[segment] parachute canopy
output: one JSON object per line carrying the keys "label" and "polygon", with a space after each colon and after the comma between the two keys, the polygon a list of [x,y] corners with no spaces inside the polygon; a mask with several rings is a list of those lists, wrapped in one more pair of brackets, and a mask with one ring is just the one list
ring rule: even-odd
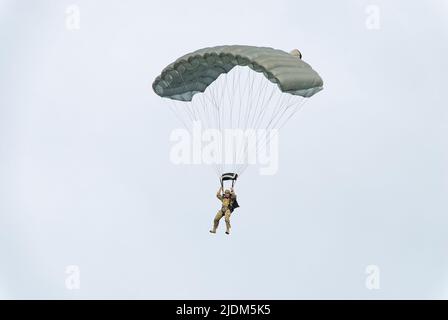
{"label": "parachute canopy", "polygon": [[316,71],[308,64],[302,60],[300,51],[296,49],[290,53],[272,48],[237,45],[226,45],[201,49],[183,56],[165,68],[153,83],[153,89],[160,97],[166,97],[173,112],[191,135],[185,138],[187,142],[178,144],[186,148],[174,148],[172,154],[175,163],[201,163],[213,165],[220,182],[231,181],[233,185],[250,164],[260,165],[260,174],[273,174],[277,167],[278,130],[296,113],[301,110],[306,100],[322,89],[323,81]]}
{"label": "parachute canopy", "polygon": [[270,81],[276,84],[282,92],[305,97],[310,97],[323,88],[323,82],[320,76],[305,62],[297,56],[272,48],[241,45],[226,45],[201,49],[185,55],[168,65],[154,81],[152,87],[159,96],[181,101],[191,101],[194,95],[199,92],[204,92],[221,74],[230,72],[235,66],[246,66],[257,72],[261,73]]}

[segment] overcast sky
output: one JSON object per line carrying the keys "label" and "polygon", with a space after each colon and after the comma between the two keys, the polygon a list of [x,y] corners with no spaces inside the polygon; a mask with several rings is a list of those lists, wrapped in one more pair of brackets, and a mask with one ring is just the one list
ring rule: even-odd
{"label": "overcast sky", "polygon": [[[448,2],[443,0],[419,1],[257,1],[110,1],[26,1],[0,0],[0,298],[159,298],[192,299],[243,298],[288,299],[311,298],[363,299],[396,298],[448,298],[448,170],[446,79],[448,48]],[[169,161],[170,133],[181,126],[164,101],[151,90],[151,83],[163,68],[181,55],[203,47],[224,44],[243,44],[272,47],[288,51],[296,47],[324,80],[324,90],[310,99],[301,113],[289,121],[280,134],[279,169],[275,176],[261,176],[255,168],[248,169],[236,185],[241,207],[232,215],[233,234],[226,236],[222,225],[215,236],[208,232],[220,202],[214,196],[219,183],[211,168],[201,165],[175,165]],[[366,266],[378,266],[380,288],[369,290],[366,286]],[[80,289],[67,288],[67,265],[79,268]],[[70,20],[79,9],[79,25]]]}

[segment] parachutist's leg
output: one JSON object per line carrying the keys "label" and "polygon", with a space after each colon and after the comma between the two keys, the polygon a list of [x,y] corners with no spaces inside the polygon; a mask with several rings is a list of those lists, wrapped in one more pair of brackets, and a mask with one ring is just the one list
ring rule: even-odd
{"label": "parachutist's leg", "polygon": [[228,210],[226,210],[225,215],[226,229],[226,233],[229,234],[230,232],[231,225],[230,224],[230,220],[231,212],[228,208]]}
{"label": "parachutist's leg", "polygon": [[220,219],[224,216],[224,212],[223,214],[222,210],[219,210],[216,215],[213,222],[213,229],[209,231],[212,233],[216,233],[216,231],[218,227]]}

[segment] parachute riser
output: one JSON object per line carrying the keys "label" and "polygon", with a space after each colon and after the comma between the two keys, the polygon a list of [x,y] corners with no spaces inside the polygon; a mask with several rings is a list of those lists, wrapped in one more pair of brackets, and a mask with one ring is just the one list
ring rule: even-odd
{"label": "parachute riser", "polygon": [[224,191],[224,181],[231,181],[232,188],[233,190],[236,181],[238,177],[238,174],[236,173],[225,173],[221,175],[220,180],[221,187]]}

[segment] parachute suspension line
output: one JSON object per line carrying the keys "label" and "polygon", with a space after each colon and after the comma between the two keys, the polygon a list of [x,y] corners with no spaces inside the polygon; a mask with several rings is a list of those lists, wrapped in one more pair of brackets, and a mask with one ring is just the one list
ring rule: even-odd
{"label": "parachute suspension line", "polygon": [[244,95],[245,95],[250,83],[250,78],[251,72],[246,72],[246,81],[243,83],[246,85],[240,85],[239,88],[243,88],[244,89],[243,92],[239,91],[240,94],[239,97],[238,119],[238,123],[237,128],[241,128],[240,122],[241,120],[241,114],[243,106]]}
{"label": "parachute suspension line", "polygon": [[[243,129],[244,139],[250,138],[247,135],[248,129],[254,129],[249,125],[251,124],[250,117],[253,109],[257,107],[260,100],[261,91],[262,84],[268,85],[267,84],[268,81],[260,81],[260,74],[254,72],[247,67],[246,70],[252,77],[251,81],[247,82],[248,90],[248,94],[246,95],[245,108],[246,112],[244,117],[243,124],[241,127]],[[246,159],[246,149],[247,142],[243,140],[243,142],[236,154],[236,158],[234,167],[233,172],[238,173],[239,167],[243,164]],[[258,93],[258,97],[253,97],[254,93]],[[242,96],[242,101],[244,98]]]}
{"label": "parachute suspension line", "polygon": [[[222,106],[223,96],[226,92],[227,88],[227,81],[222,81],[223,78],[226,78],[227,74],[224,74],[224,77],[221,77],[214,82],[214,85],[210,86],[206,92],[205,91],[203,95],[208,98],[212,106],[213,112],[212,110],[213,120],[213,126],[209,126],[208,129],[218,129],[221,134],[222,128],[223,126],[222,121],[223,117],[222,115],[224,107]],[[215,163],[215,166],[219,172],[223,173],[224,154],[224,150],[222,146],[222,139],[217,140],[218,154],[220,157],[218,163]],[[223,88],[222,84],[226,85]],[[210,97],[207,97],[209,93]]]}
{"label": "parachute suspension line", "polygon": [[[190,103],[180,102],[176,100],[172,100],[170,99],[172,103],[171,104],[170,108],[176,116],[181,122],[189,133],[193,136],[194,132],[193,131],[193,127],[192,125],[194,121],[199,121],[207,125],[208,122],[206,118],[207,112],[204,112],[204,116],[201,115],[200,112],[194,113],[198,116],[194,117],[191,113],[191,109],[187,107],[191,104]],[[213,166],[215,172],[218,177],[221,175],[217,167]],[[186,117],[190,119],[191,123],[189,126],[186,124],[185,119]],[[202,97],[198,94],[196,97],[200,99]],[[175,109],[171,108],[173,105]]]}
{"label": "parachute suspension line", "polygon": [[[221,130],[222,125],[221,124],[221,120],[222,106],[220,102],[221,100],[215,96],[219,92],[221,92],[221,96],[224,92],[225,88],[222,88],[222,92],[217,90],[222,81],[220,81],[217,83],[214,99],[217,106],[217,109],[215,109],[215,121],[214,128],[217,128],[219,133],[221,133],[222,128]],[[222,141],[222,137],[223,136],[219,135],[219,139],[217,144],[218,148],[217,152],[218,152],[219,157],[218,162],[216,165],[217,169],[218,167],[218,172],[222,174],[223,166],[223,154]]]}
{"label": "parachute suspension line", "polygon": [[[217,119],[218,108],[219,108],[214,101],[211,101],[211,109],[213,110],[211,113],[206,111],[210,108],[207,108],[207,104],[205,101],[205,95],[197,95],[198,97],[198,102],[200,102],[202,106],[202,110],[204,115],[204,122],[200,122],[204,125],[205,125],[205,129],[210,129],[216,127]],[[220,173],[219,164],[215,163],[213,167],[218,177],[220,177]],[[196,109],[201,110],[200,106]],[[195,97],[192,99],[195,99],[196,95]],[[212,136],[211,139],[213,139]],[[218,145],[219,147],[219,142]]]}
{"label": "parachute suspension line", "polygon": [[[323,89],[323,82],[319,75],[308,64],[301,60],[301,53],[296,49],[289,54],[272,48],[234,45],[204,48],[185,55],[166,67],[154,81],[152,87],[157,95],[175,100],[180,99],[177,104],[172,102],[170,109],[189,132],[197,135],[203,133],[196,130],[195,123],[200,122],[201,128],[214,129],[220,134],[208,130],[200,137],[195,136],[194,147],[201,146],[202,160],[212,163],[218,175],[229,172],[225,169],[232,168],[232,172],[242,174],[250,164],[259,163],[259,150],[269,145],[269,150],[273,150],[273,145],[271,140],[292,116],[302,109],[305,99],[300,94],[310,97]],[[299,95],[290,94],[282,89],[288,90]],[[197,93],[197,89],[205,91]],[[227,135],[227,129],[231,130]]]}
{"label": "parachute suspension line", "polygon": [[[257,133],[259,129],[266,129],[267,126],[264,123],[265,116],[269,114],[268,110],[271,105],[269,102],[274,98],[273,109],[271,113],[271,117],[281,105],[282,100],[280,100],[281,96],[275,94],[278,90],[275,84],[271,84],[271,91],[268,100],[265,100],[266,96],[267,95],[263,95],[263,99],[261,103],[257,102],[256,109],[257,110],[259,105],[262,108],[260,113],[259,113],[254,125],[254,121],[251,121],[251,130],[246,138],[247,138],[247,143],[242,144],[242,158],[239,158],[239,164],[235,171],[240,174],[244,165],[244,160],[248,160],[246,158],[247,146],[250,138],[251,139],[255,134],[257,138]],[[267,81],[264,81],[265,85],[267,86]],[[259,88],[261,85],[260,80],[259,83]]]}
{"label": "parachute suspension line", "polygon": [[[211,126],[210,123],[210,116],[209,112],[205,112],[207,108],[203,105],[204,112],[202,112],[201,108],[197,108],[198,105],[195,100],[204,104],[203,100],[205,96],[199,95],[195,95],[193,99],[195,102],[180,102],[176,100],[171,100],[172,104],[175,108],[170,108],[175,114],[182,123],[189,133],[193,136],[194,133],[192,124],[197,121],[206,126],[207,128]],[[217,167],[214,166],[215,173],[219,178],[220,173]],[[190,122],[189,127],[185,122]]]}
{"label": "parachute suspension line", "polygon": [[223,123],[223,113],[224,111],[223,100],[227,90],[227,81],[225,81],[227,74],[221,76],[215,81],[216,85],[210,91],[210,93],[217,106],[217,111],[215,115],[216,119],[216,124],[214,128],[220,133],[218,143],[219,163],[217,164],[220,173],[223,173],[224,167],[225,151],[223,147],[222,136],[222,131],[224,126],[225,128],[225,123]]}
{"label": "parachute suspension line", "polygon": [[[218,177],[227,172],[231,172],[242,175],[249,165],[250,160],[248,151],[255,152],[254,156],[258,157],[259,153],[263,151],[277,133],[271,134],[270,130],[279,130],[303,105],[305,98],[281,92],[276,84],[269,81],[262,73],[256,72],[248,67],[236,66],[227,73],[222,74],[202,93],[195,94],[190,102],[171,100],[170,109],[189,132],[193,135],[193,126],[187,124],[197,121],[201,123],[202,129],[213,129],[219,132],[218,136],[210,132],[208,143],[213,143],[214,147],[207,152],[213,152],[213,168]],[[226,139],[237,139],[240,137],[237,144],[226,145]],[[226,134],[226,129],[241,131],[232,136]],[[262,134],[258,134],[260,129],[267,130]],[[254,143],[249,151],[248,148],[250,143]]]}
{"label": "parachute suspension line", "polygon": [[[245,74],[244,75],[241,69],[242,68],[237,68],[233,69],[238,73],[240,79],[242,76],[246,78],[245,82],[238,81],[238,85],[237,87],[238,91],[238,96],[236,96],[237,100],[238,108],[238,113],[237,122],[233,122],[231,120],[231,123],[236,124],[237,125],[233,128],[231,128],[236,130],[240,128],[242,103],[242,98],[246,89],[246,87],[249,81],[249,75]],[[235,151],[232,156],[231,171],[234,172],[237,159],[237,155]]]}
{"label": "parachute suspension line", "polygon": [[[250,87],[249,89],[245,106],[246,114],[245,118],[243,121],[244,125],[244,129],[243,133],[246,134],[248,129],[252,129],[249,126],[249,117],[252,109],[254,105],[258,102],[253,95],[260,92],[259,88],[262,82],[258,80],[259,81],[255,81],[257,77],[262,76],[259,74],[257,74],[248,68],[246,68],[252,76],[252,80],[250,83]],[[235,168],[234,172],[236,172],[240,165],[243,164],[246,159],[245,148],[242,147],[246,145],[244,142],[240,149],[239,153],[237,153],[237,159],[235,163]],[[253,101],[256,103],[251,103]]]}
{"label": "parachute suspension line", "polygon": [[[238,91],[236,91],[238,94],[237,98],[238,104],[238,120],[234,129],[239,131],[244,134],[247,126],[245,114],[247,114],[249,108],[252,104],[250,100],[252,92],[254,80],[255,80],[254,72],[247,67],[240,67],[235,70],[238,74],[240,79],[243,78],[243,81],[239,81],[238,86]],[[240,161],[240,155],[238,150],[232,150],[232,172],[236,172],[237,167]],[[236,135],[240,133],[235,131]],[[231,122],[234,124],[236,122]]]}
{"label": "parachute suspension line", "polygon": [[[247,119],[250,119],[250,113],[255,104],[255,107],[256,111],[260,105],[263,107],[263,111],[259,113],[258,118],[255,117],[256,113],[251,120],[251,128],[248,124],[244,127],[253,129],[249,132],[249,136],[246,136],[247,142],[242,145],[242,151],[240,150],[239,164],[234,172],[238,173],[240,175],[244,172],[248,165],[248,159],[246,159],[247,154],[246,154],[249,141],[253,134],[256,134],[258,130],[262,128],[266,130],[265,134],[269,134],[269,136],[261,137],[261,141],[258,136],[256,143],[256,154],[257,156],[260,150],[260,145],[265,146],[270,142],[271,138],[269,130],[274,129],[280,130],[283,126],[293,115],[298,110],[297,106],[298,104],[296,100],[299,99],[303,104],[304,98],[286,94],[273,94],[279,92],[275,85],[271,85],[272,89],[271,93],[268,99],[266,101],[266,87],[269,82],[265,81],[263,87],[259,81],[258,83],[258,87],[251,86],[251,92],[259,92],[264,93],[258,95],[256,102],[257,103],[248,105],[249,109]],[[264,119],[267,114],[271,115],[266,119],[270,120],[265,124]],[[272,107],[271,113],[266,112],[271,105]],[[269,103],[275,95],[274,100],[272,104]],[[261,104],[259,101],[259,97],[263,97]],[[252,97],[252,95],[248,96],[248,102]],[[255,119],[256,126],[252,125]],[[292,108],[292,112],[287,113]],[[274,132],[275,137],[276,132]]]}
{"label": "parachute suspension line", "polygon": [[[219,169],[221,173],[224,173],[226,156],[225,151],[225,147],[223,142],[223,138],[222,134],[224,129],[228,126],[225,121],[226,120],[225,116],[228,111],[223,104],[225,95],[228,95],[227,83],[228,73],[226,73],[224,77],[217,78],[217,83],[216,87],[217,89],[222,87],[222,85],[226,85],[221,90],[221,96],[216,98],[219,105],[219,112],[217,116],[218,129],[220,133],[220,137],[218,146],[220,156]],[[216,91],[214,93],[216,94]]]}
{"label": "parachute suspension line", "polygon": [[[226,121],[226,127],[234,131],[235,127],[236,120],[234,120],[236,112],[235,109],[238,102],[238,94],[241,94],[241,75],[240,71],[238,67],[234,67],[231,72],[232,74],[232,91],[228,93],[230,100],[230,114],[224,114],[223,117],[224,121]],[[225,160],[226,162],[227,160],[227,155]],[[233,169],[229,170],[233,172]],[[224,147],[226,147],[225,144]]]}
{"label": "parachute suspension line", "polygon": [[[302,98],[299,102],[294,105],[294,109],[287,118],[284,119],[284,120],[278,128],[276,132],[273,132],[277,135],[278,135],[278,131],[281,130],[283,127],[289,120],[291,118],[297,113],[298,113],[304,109],[304,106],[307,100],[308,99]],[[256,155],[257,154],[262,151],[263,151],[270,142],[272,137],[270,134],[269,136],[265,142],[261,144],[262,148],[261,150],[260,148],[260,144],[257,143],[256,151]],[[244,173],[247,168],[249,164],[250,163],[246,163],[238,174],[240,175]]]}
{"label": "parachute suspension line", "polygon": [[[213,100],[216,107],[214,111],[214,126],[209,129],[217,129],[220,134],[222,130],[222,122],[221,124],[222,116],[222,112],[223,108],[222,103],[224,95],[227,89],[227,81],[222,81],[222,79],[216,79],[216,85],[212,87],[210,91],[212,100]],[[218,163],[215,164],[216,169],[217,167],[218,172],[223,173],[223,154],[224,150],[222,144],[222,136],[220,135],[217,142],[217,146],[218,150],[217,151],[219,156]],[[227,73],[220,77],[223,78],[227,78]]]}
{"label": "parachute suspension line", "polygon": [[170,104],[169,102],[169,107],[171,111],[179,121],[180,121],[187,131],[191,131],[190,130],[184,119],[179,112],[176,111],[176,105],[174,100],[170,99],[169,98]]}

